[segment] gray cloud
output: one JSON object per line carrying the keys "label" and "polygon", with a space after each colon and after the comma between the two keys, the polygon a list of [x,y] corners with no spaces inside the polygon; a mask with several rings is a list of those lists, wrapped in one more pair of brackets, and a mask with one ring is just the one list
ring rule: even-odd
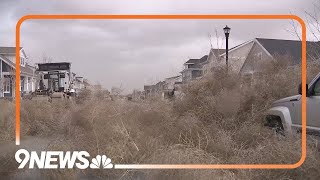
{"label": "gray cloud", "polygon": [[[31,56],[33,62],[39,62],[44,53],[51,56],[57,61],[72,61],[73,70],[94,82],[98,81],[107,88],[122,84],[126,89],[142,88],[143,84],[156,82],[170,76],[178,74],[182,67],[182,63],[189,58],[199,58],[208,53],[210,46],[208,34],[214,34],[214,29],[218,29],[221,43],[223,42],[223,36],[222,28],[227,24],[232,28],[230,40],[231,45],[236,45],[242,42],[258,37],[292,39],[296,38],[285,30],[290,28],[289,21],[283,20],[185,20],[28,20],[22,25],[21,34],[21,44]],[[15,24],[20,17],[27,14],[160,14],[278,14],[299,13],[303,15],[302,10],[312,7],[312,3],[307,3],[300,0],[272,0],[259,2],[252,0],[237,1],[233,0],[227,2],[221,1],[137,1],[115,1],[111,2],[103,1],[76,1],[72,0],[64,1],[44,1],[31,0],[27,1],[0,1],[0,14],[2,25],[0,29],[0,46],[13,46],[15,39]]]}

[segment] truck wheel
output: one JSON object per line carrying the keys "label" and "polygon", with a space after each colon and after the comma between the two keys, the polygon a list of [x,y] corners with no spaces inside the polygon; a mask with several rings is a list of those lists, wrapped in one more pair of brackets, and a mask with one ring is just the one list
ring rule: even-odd
{"label": "truck wheel", "polygon": [[266,126],[270,127],[278,134],[285,135],[284,130],[284,128],[280,117],[278,116],[273,115],[270,115],[266,116],[266,121],[267,121],[265,125]]}

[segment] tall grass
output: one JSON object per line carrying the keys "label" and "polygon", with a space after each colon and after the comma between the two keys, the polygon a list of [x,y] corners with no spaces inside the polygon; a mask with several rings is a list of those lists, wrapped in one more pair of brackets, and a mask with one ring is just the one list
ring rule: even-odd
{"label": "tall grass", "polygon": [[[157,100],[139,102],[116,100],[105,100],[101,92],[87,92],[81,95],[81,99],[76,102],[69,101],[48,103],[44,102],[24,101],[22,105],[21,116],[23,136],[50,137],[57,140],[47,146],[48,150],[87,150],[92,157],[98,154],[105,154],[111,158],[113,163],[122,164],[131,163],[200,164],[227,164],[296,163],[301,158],[301,141],[300,134],[285,137],[278,135],[272,130],[263,126],[265,112],[270,106],[271,102],[277,99],[295,94],[301,77],[300,67],[289,67],[283,64],[271,63],[266,65],[265,71],[247,78],[240,78],[237,74],[218,72],[184,86],[183,90],[184,98],[178,99],[172,102]],[[308,143],[307,159],[301,167],[293,170],[161,170],[135,171],[114,170],[56,171],[47,171],[42,174],[48,178],[60,179],[64,178],[75,179],[83,177],[89,177],[117,179],[276,179],[320,179],[320,151],[317,140],[311,137]],[[14,128],[14,105],[10,102],[2,102],[0,111],[1,141],[8,140],[13,140]],[[308,68],[308,78],[313,77],[320,68],[313,66]]]}

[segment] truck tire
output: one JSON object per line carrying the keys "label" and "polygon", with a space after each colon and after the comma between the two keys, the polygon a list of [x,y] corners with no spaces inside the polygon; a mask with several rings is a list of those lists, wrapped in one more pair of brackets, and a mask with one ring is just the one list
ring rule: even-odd
{"label": "truck tire", "polygon": [[274,129],[277,134],[285,135],[284,130],[284,128],[280,117],[279,116],[271,115],[267,115],[266,117],[266,121],[265,126],[267,126],[273,129]]}

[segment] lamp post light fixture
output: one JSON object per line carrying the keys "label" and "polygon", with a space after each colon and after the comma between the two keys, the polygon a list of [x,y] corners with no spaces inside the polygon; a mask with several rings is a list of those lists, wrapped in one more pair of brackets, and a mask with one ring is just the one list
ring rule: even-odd
{"label": "lamp post light fixture", "polygon": [[224,27],[223,29],[225,34],[226,40],[226,69],[228,73],[228,41],[231,28],[230,28],[226,25],[225,29]]}

